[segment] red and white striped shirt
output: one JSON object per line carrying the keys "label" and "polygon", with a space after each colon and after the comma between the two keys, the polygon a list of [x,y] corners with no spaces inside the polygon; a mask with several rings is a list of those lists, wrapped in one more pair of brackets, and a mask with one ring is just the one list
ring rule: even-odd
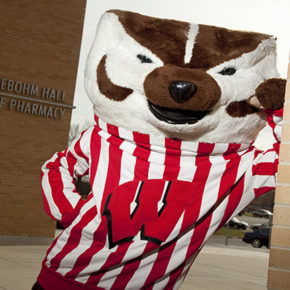
{"label": "red and white striped shirt", "polygon": [[[66,228],[59,237],[55,239],[48,251],[38,281],[46,290],[71,289],[118,289],[178,289],[195,257],[209,237],[255,198],[275,187],[275,178],[278,162],[278,146],[281,127],[276,125],[281,121],[282,110],[273,113],[268,112],[268,123],[273,129],[277,142],[272,149],[264,152],[258,150],[250,144],[214,144],[183,141],[164,138],[132,132],[107,124],[96,118],[97,124],[86,131],[64,152],[57,153],[42,166],[42,186],[45,211],[53,218],[62,222]],[[75,190],[74,180],[78,177],[89,173],[92,191],[85,202]]]}

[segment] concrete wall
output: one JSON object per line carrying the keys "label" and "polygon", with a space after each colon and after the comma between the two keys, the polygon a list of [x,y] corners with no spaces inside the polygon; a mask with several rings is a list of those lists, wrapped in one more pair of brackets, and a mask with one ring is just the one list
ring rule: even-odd
{"label": "concrete wall", "polygon": [[290,289],[290,80],[290,67],[289,65],[286,93],[286,99],[284,109],[284,114],[283,118],[284,122],[282,132],[282,140],[280,150],[280,157],[277,180],[277,183],[275,195],[275,200],[273,224],[269,265],[268,282],[268,289]]}
{"label": "concrete wall", "polygon": [[1,139],[0,154],[0,235],[29,236],[53,236],[56,223],[46,216],[43,210],[40,183],[40,166],[57,151],[65,149],[67,143],[73,100],[85,8],[85,0],[14,0],[12,1],[1,1],[0,36],[0,132]]}

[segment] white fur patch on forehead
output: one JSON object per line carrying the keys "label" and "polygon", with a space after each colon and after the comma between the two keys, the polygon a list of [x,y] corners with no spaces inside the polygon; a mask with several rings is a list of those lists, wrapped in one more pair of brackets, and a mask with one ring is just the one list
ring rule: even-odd
{"label": "white fur patch on forehead", "polygon": [[185,64],[189,63],[192,57],[193,48],[197,34],[198,34],[199,27],[198,24],[190,23],[190,27],[187,36],[186,48],[185,52],[184,61]]}

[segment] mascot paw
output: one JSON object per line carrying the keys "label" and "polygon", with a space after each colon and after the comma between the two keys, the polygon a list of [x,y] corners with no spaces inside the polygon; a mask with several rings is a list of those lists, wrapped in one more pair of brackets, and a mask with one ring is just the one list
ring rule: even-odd
{"label": "mascot paw", "polygon": [[277,78],[273,78],[265,81],[258,86],[255,92],[255,95],[253,96],[249,99],[249,103],[253,106],[262,109],[272,109],[276,110],[282,108],[283,106],[285,95],[286,80],[284,79]]}

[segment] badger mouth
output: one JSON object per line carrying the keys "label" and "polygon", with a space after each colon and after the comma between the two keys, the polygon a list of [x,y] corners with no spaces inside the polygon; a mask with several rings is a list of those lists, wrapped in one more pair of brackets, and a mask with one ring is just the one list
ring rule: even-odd
{"label": "badger mouth", "polygon": [[149,109],[156,118],[167,123],[172,124],[194,124],[196,123],[206,116],[210,111],[197,111],[185,110],[168,108],[160,106],[154,104],[148,100]]}

